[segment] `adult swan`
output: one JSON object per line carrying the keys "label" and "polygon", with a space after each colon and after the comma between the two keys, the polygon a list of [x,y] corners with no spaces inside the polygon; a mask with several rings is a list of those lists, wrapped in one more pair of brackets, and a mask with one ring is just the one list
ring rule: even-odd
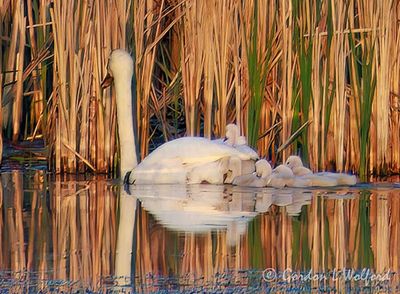
{"label": "adult swan", "polygon": [[121,176],[125,176],[126,181],[129,176],[129,183],[142,184],[172,184],[195,183],[203,181],[205,178],[210,183],[223,184],[223,175],[228,171],[227,162],[230,158],[235,157],[241,160],[247,160],[251,159],[249,154],[240,151],[231,146],[217,143],[202,137],[185,137],[173,140],[162,145],[155,150],[137,166],[137,160],[133,128],[131,82],[134,68],[131,56],[125,50],[117,49],[112,52],[109,58],[108,65],[108,74],[102,84],[103,88],[109,85],[114,81],[116,92],[117,118],[120,147],[121,161]]}

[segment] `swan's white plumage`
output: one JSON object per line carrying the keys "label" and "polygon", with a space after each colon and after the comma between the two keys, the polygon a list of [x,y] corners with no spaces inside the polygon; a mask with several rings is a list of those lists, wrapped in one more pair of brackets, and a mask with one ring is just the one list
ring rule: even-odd
{"label": "swan's white plumage", "polygon": [[[184,137],[166,143],[162,145],[155,150],[140,163],[132,172],[130,176],[130,181],[139,184],[156,184],[178,183],[182,184],[187,182],[192,184],[204,181],[211,183],[220,183],[226,170],[225,166],[219,161],[232,157],[236,157],[242,160],[250,160],[249,155],[243,153],[227,145],[217,143],[201,137]],[[216,169],[221,172],[218,173]]]}
{"label": "swan's white plumage", "polygon": [[[143,184],[172,183],[179,183],[194,182],[187,176],[196,175],[197,180],[210,176],[206,168],[200,165],[222,166],[219,161],[225,158],[235,157],[241,160],[250,160],[252,156],[246,153],[226,144],[219,144],[204,138],[196,137],[186,137],[174,140],[164,144],[155,150],[138,165],[135,147],[135,141],[133,129],[131,82],[134,68],[132,58],[126,51],[118,49],[113,51],[110,56],[108,66],[109,73],[113,76],[116,94],[118,130],[121,152],[121,175],[123,176],[129,171],[133,170],[130,176],[130,181]],[[214,176],[219,179],[210,179],[220,182],[221,175],[214,172]]]}
{"label": "swan's white plumage", "polygon": [[112,51],[109,59],[108,66],[109,73],[113,76],[116,93],[116,97],[118,132],[120,144],[121,162],[121,175],[124,176],[129,171],[136,167],[137,163],[137,159],[135,147],[135,139],[133,129],[132,106],[131,84],[134,67],[132,58],[126,51],[119,49]]}

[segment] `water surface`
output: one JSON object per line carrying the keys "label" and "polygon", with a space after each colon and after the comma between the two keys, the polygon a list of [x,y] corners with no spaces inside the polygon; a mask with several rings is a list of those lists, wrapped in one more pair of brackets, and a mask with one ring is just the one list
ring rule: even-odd
{"label": "water surface", "polygon": [[189,186],[171,186],[167,185],[132,187],[127,191],[116,181],[99,177],[77,179],[72,177],[51,177],[43,171],[21,172],[1,173],[0,206],[0,292],[93,292],[176,291],[252,292],[284,290],[357,291],[398,290],[400,257],[400,191],[398,184],[387,182],[329,189],[255,189],[226,186],[197,185]]}

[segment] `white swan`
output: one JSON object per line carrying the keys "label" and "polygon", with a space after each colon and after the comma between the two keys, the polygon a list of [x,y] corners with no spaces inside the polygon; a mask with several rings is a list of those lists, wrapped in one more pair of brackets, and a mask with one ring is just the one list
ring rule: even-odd
{"label": "white swan", "polygon": [[300,176],[304,176],[308,178],[313,182],[312,186],[326,186],[349,185],[354,185],[357,183],[357,179],[355,175],[351,175],[343,173],[320,172],[313,174],[308,168],[304,167],[301,158],[297,156],[292,155],[287,159],[285,164],[292,169],[294,174]]}
{"label": "white swan", "polygon": [[[129,183],[143,184],[184,183],[188,181],[193,183],[193,180],[187,178],[192,170],[204,164],[209,164],[225,158],[236,157],[242,160],[250,160],[251,156],[238,150],[231,146],[216,143],[204,138],[196,137],[186,137],[173,140],[162,145],[155,150],[138,165],[135,148],[135,141],[133,129],[131,82],[134,68],[131,56],[125,50],[117,49],[111,53],[108,64],[108,74],[102,84],[103,87],[107,86],[114,80],[116,96],[118,131],[121,152],[121,175],[123,176],[130,172]],[[200,169],[201,172],[208,173],[208,169]]]}

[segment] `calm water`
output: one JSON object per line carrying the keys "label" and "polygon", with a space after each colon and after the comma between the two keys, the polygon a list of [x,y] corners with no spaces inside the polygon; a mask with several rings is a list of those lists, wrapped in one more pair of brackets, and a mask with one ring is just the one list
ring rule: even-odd
{"label": "calm water", "polygon": [[352,188],[342,187],[328,190],[314,189],[248,189],[229,186],[196,185],[192,186],[159,186],[133,187],[127,192],[118,182],[97,177],[92,179],[50,178],[42,170],[24,174],[17,172],[1,174],[0,205],[0,292],[106,292],[132,292],[185,291],[241,292],[318,290],[323,291],[354,291],[399,290],[400,244],[400,185],[393,183],[362,184]]}

